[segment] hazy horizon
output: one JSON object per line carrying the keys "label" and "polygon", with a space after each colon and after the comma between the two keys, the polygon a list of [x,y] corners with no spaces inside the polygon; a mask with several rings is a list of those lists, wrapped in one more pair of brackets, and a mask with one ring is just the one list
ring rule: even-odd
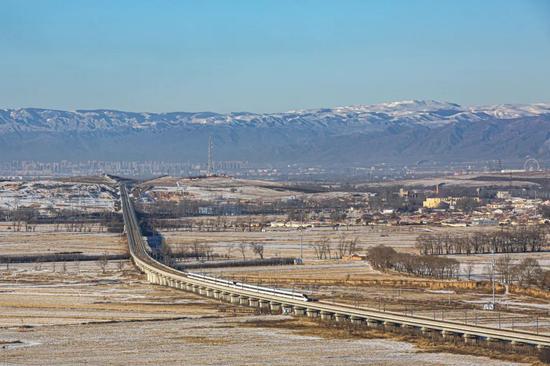
{"label": "hazy horizon", "polygon": [[85,108],[65,109],[45,107],[28,106],[12,107],[1,107],[0,110],[18,110],[31,109],[54,110],[71,112],[100,110],[133,113],[169,114],[172,113],[206,113],[227,114],[236,113],[265,114],[281,114],[298,111],[302,111],[324,109],[329,109],[364,106],[375,106],[393,103],[416,102],[436,102],[452,104],[456,104],[462,107],[471,108],[493,106],[504,106],[509,105],[513,106],[520,105],[546,105],[550,104],[550,99],[538,101],[530,103],[523,103],[509,102],[489,104],[462,104],[446,100],[424,99],[409,99],[407,100],[389,100],[376,103],[366,103],[339,105],[320,106],[309,108],[298,108],[286,110],[265,112],[255,112],[247,110],[220,111],[212,110],[171,110],[161,111],[139,110],[128,110],[117,108],[104,108],[100,107],[94,108]]}

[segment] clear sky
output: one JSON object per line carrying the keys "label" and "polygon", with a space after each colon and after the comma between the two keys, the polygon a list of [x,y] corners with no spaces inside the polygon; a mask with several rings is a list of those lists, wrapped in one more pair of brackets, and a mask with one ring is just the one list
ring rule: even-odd
{"label": "clear sky", "polygon": [[266,112],[411,99],[435,99],[467,104],[550,102],[550,0],[455,0],[396,1],[249,0],[144,1],[132,0],[0,0],[0,108],[37,107],[68,109],[108,108],[137,111],[243,111]]}

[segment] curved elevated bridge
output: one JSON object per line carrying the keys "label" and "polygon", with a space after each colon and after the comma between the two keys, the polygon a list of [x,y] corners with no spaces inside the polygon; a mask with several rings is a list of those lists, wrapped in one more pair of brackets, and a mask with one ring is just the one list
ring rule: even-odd
{"label": "curved elevated bridge", "polygon": [[120,189],[124,220],[131,258],[136,266],[146,275],[149,282],[196,293],[200,295],[240,305],[300,316],[319,317],[324,320],[332,320],[340,322],[350,322],[356,324],[366,324],[371,327],[404,328],[416,329],[424,333],[436,332],[447,338],[463,338],[465,342],[504,342],[517,345],[530,345],[541,349],[550,348],[550,336],[521,331],[499,329],[491,327],[465,324],[451,321],[435,320],[423,317],[405,315],[400,313],[381,311],[370,308],[360,308],[342,304],[313,300],[304,295],[295,292],[255,286],[176,270],[153,259],[150,255],[140,230],[134,209],[125,185],[121,184]]}

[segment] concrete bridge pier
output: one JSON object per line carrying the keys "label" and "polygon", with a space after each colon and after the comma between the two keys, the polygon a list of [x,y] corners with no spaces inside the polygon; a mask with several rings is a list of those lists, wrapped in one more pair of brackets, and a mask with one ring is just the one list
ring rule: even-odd
{"label": "concrete bridge pier", "polygon": [[458,333],[450,331],[444,330],[442,332],[441,330],[441,335],[444,339],[451,340],[458,338],[460,336]]}
{"label": "concrete bridge pier", "polygon": [[240,305],[247,306],[249,306],[249,298],[246,296],[241,296],[239,300]]}
{"label": "concrete bridge pier", "polygon": [[249,302],[248,306],[255,308],[258,308],[259,306],[259,299],[255,298],[249,298]]}
{"label": "concrete bridge pier", "polygon": [[352,324],[357,325],[363,325],[365,322],[365,318],[357,316],[351,316],[350,319]]}
{"label": "concrete bridge pier", "polygon": [[329,321],[333,320],[334,316],[334,313],[327,311],[321,311],[320,314],[321,320],[328,321]]}
{"label": "concrete bridge pier", "polygon": [[488,345],[497,345],[502,343],[503,341],[499,339],[490,337],[486,337],[485,340],[485,341],[487,344]]}
{"label": "concrete bridge pier", "polygon": [[212,289],[208,288],[206,290],[206,296],[210,298],[214,298],[214,292],[216,292]]}
{"label": "concrete bridge pier", "polygon": [[336,313],[334,316],[335,321],[338,322],[343,322],[347,321],[349,317],[347,315],[339,313]]}
{"label": "concrete bridge pier", "polygon": [[198,285],[193,285],[193,292],[199,294],[200,294],[200,286]]}
{"label": "concrete bridge pier", "polygon": [[430,328],[425,327],[421,327],[420,329],[422,334],[426,335],[430,335],[434,333],[434,330]]}
{"label": "concrete bridge pier", "polygon": [[240,304],[240,296],[237,294],[231,294],[230,296],[230,300],[231,304],[235,304],[236,305]]}
{"label": "concrete bridge pier", "polygon": [[294,307],[294,314],[297,316],[305,316],[306,314],[306,309],[301,307]]}
{"label": "concrete bridge pier", "polygon": [[271,303],[270,301],[270,309],[272,313],[277,313],[277,314],[281,312],[281,303],[272,301]]}
{"label": "concrete bridge pier", "polygon": [[260,310],[269,311],[270,311],[270,301],[266,300],[259,300],[259,306]]}
{"label": "concrete bridge pier", "polygon": [[312,318],[317,318],[319,315],[319,311],[315,309],[309,309],[309,307],[306,311],[307,315],[307,317]]}
{"label": "concrete bridge pier", "polygon": [[536,346],[536,349],[540,352],[549,351],[550,349],[550,347],[544,345],[540,345],[540,344]]}
{"label": "concrete bridge pier", "polygon": [[376,319],[372,319],[370,318],[368,319],[367,320],[367,326],[371,328],[378,328],[382,326],[382,322]]}
{"label": "concrete bridge pier", "polygon": [[202,286],[200,287],[199,288],[199,294],[202,296],[206,296],[207,292],[207,288]]}
{"label": "concrete bridge pier", "polygon": [[401,326],[397,323],[389,321],[384,321],[383,326],[388,330],[395,330],[397,328]]}
{"label": "concrete bridge pier", "polygon": [[284,304],[282,306],[282,314],[287,315],[291,315],[293,312],[293,307],[292,305]]}
{"label": "concrete bridge pier", "polygon": [[218,290],[214,290],[213,294],[213,298],[216,299],[218,299],[219,300],[222,294],[222,291]]}
{"label": "concrete bridge pier", "polygon": [[185,287],[187,291],[192,292],[193,292],[193,285],[189,283],[187,283]]}
{"label": "concrete bridge pier", "polygon": [[231,301],[231,293],[229,292],[224,291],[222,294],[221,298],[223,302],[224,301],[230,303]]}
{"label": "concrete bridge pier", "polygon": [[468,344],[472,344],[477,342],[478,337],[472,334],[468,334],[466,332],[463,336],[464,342]]}

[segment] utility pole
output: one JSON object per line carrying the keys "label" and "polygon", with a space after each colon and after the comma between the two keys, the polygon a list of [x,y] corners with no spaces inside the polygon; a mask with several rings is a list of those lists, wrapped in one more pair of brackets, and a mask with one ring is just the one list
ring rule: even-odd
{"label": "utility pole", "polygon": [[300,233],[300,257],[303,262],[303,233],[304,229],[303,225],[303,221],[304,209],[302,204],[301,216]]}
{"label": "utility pole", "polygon": [[495,310],[495,248],[494,245],[491,251],[491,279],[493,283],[493,310]]}
{"label": "utility pole", "polygon": [[207,175],[210,176],[214,175],[213,156],[213,141],[212,136],[209,136],[208,145],[208,158],[207,171]]}

